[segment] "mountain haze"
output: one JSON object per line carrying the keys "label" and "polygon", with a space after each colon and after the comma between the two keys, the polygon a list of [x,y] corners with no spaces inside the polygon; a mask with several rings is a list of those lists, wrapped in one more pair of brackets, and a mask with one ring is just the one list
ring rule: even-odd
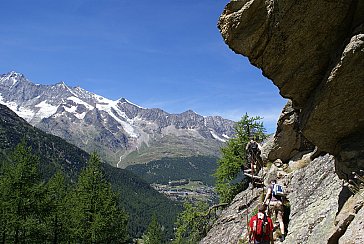
{"label": "mountain haze", "polygon": [[190,110],[179,114],[170,114],[158,108],[147,109],[134,104],[123,98],[114,101],[85,90],[79,87],[69,87],[63,82],[52,85],[41,85],[32,83],[22,74],[15,72],[10,72],[0,76],[0,103],[5,104],[20,116],[33,125],[49,133],[56,135],[89,152],[96,151],[108,162],[119,167],[124,167],[130,164],[147,162],[165,157],[172,157],[202,155],[219,155],[221,146],[233,135],[235,122],[216,116],[201,116]]}

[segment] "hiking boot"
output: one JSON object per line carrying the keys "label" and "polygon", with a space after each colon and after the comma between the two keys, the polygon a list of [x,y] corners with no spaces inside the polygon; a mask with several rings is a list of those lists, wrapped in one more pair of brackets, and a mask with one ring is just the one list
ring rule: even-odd
{"label": "hiking boot", "polygon": [[285,236],[286,235],[282,234],[279,239],[281,243],[282,242],[285,240]]}

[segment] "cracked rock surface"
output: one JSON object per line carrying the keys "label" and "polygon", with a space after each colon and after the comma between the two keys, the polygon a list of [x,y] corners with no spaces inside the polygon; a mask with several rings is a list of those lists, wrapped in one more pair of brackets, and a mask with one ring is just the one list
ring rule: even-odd
{"label": "cracked rock surface", "polygon": [[364,128],[364,114],[361,110],[364,106],[364,69],[358,67],[364,67],[364,2],[352,0],[328,1],[304,0],[299,1],[289,0],[232,0],[225,8],[220,18],[218,26],[226,44],[235,52],[248,57],[252,64],[262,69],[264,75],[270,79],[280,90],[281,95],[292,100],[294,108],[301,110],[300,119],[300,130],[307,139],[324,151],[334,155],[339,153],[341,140],[351,136]]}

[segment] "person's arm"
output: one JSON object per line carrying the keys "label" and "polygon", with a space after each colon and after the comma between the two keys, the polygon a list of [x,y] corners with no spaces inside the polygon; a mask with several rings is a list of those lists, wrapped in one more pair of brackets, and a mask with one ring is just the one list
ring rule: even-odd
{"label": "person's arm", "polygon": [[252,239],[252,231],[249,225],[248,230],[248,234],[249,240],[249,244]]}
{"label": "person's arm", "polygon": [[248,229],[248,230],[249,244],[252,239],[252,233],[253,235],[252,226],[252,218],[249,223],[249,225],[247,229]]}
{"label": "person's arm", "polygon": [[258,151],[261,152],[262,148],[262,145],[261,147],[260,143],[257,142],[258,147]]}
{"label": "person's arm", "polygon": [[272,193],[272,191],[271,187],[268,187],[266,195],[263,203],[267,205],[269,204],[269,200]]}

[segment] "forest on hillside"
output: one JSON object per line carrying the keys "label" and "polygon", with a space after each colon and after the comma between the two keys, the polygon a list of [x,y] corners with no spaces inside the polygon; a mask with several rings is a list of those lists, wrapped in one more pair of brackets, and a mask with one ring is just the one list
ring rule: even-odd
{"label": "forest on hillside", "polygon": [[195,156],[193,157],[165,158],[158,160],[151,161],[145,164],[139,164],[128,166],[126,169],[132,172],[137,175],[150,184],[154,183],[163,184],[167,184],[171,181],[175,181],[179,180],[186,179],[193,181],[202,181],[205,185],[214,186],[215,184],[215,179],[213,175],[217,168],[217,164],[218,158],[211,156]]}
{"label": "forest on hillside", "polygon": [[[40,178],[38,183],[45,185],[60,171],[65,179],[66,184],[70,189],[75,187],[82,171],[86,168],[90,155],[84,151],[58,137],[43,132],[27,123],[10,110],[4,106],[0,106],[0,163],[1,167],[0,176],[3,179],[4,170],[14,163],[12,156],[16,147],[22,139],[26,141],[26,147],[31,147],[31,154],[37,156],[39,165],[37,169]],[[128,215],[128,237],[140,237],[145,232],[154,213],[156,214],[158,221],[163,227],[167,238],[173,236],[173,227],[179,213],[182,209],[181,204],[172,201],[160,194],[152,188],[144,181],[132,173],[125,170],[116,168],[102,162],[101,169],[105,178],[111,185],[112,189],[115,193],[119,205]],[[5,199],[1,197],[1,202]]]}

